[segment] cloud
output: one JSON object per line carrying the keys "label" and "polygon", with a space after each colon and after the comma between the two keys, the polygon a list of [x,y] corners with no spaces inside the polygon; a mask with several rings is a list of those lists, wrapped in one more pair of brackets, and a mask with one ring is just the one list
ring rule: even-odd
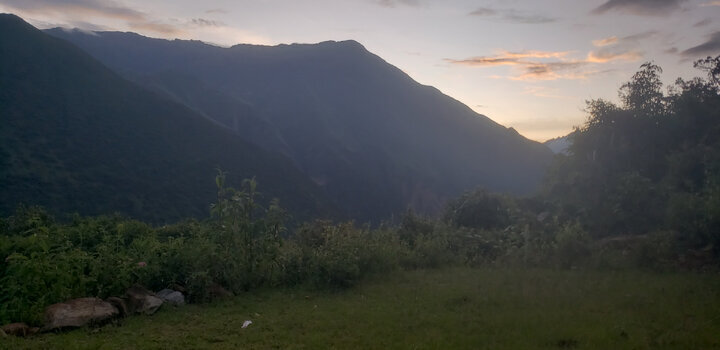
{"label": "cloud", "polygon": [[710,24],[714,22],[711,19],[707,18],[704,19],[695,23],[695,24],[692,26],[697,28],[709,25]]}
{"label": "cloud", "polygon": [[680,9],[680,4],[686,0],[608,0],[608,1],[591,11],[592,14],[603,14],[610,11],[614,11],[636,15],[665,16],[679,9]]}
{"label": "cloud", "polygon": [[[196,39],[222,46],[231,46],[239,43],[262,44],[273,44],[270,39],[258,34],[229,26],[221,22],[205,18],[171,19],[161,20],[147,13],[126,7],[122,3],[112,0],[0,0],[0,7],[16,13],[35,25],[42,28],[61,27],[74,27],[92,31],[105,30],[131,30],[146,35],[171,39]],[[225,11],[218,8],[212,12]],[[91,19],[94,23],[85,21]]]}
{"label": "cloud", "polygon": [[172,25],[163,23],[158,21],[144,20],[146,21],[141,21],[129,22],[127,23],[130,28],[134,30],[149,31],[165,35],[181,35],[185,32],[177,27]]}
{"label": "cloud", "polygon": [[708,2],[700,4],[700,6],[704,7],[711,6],[720,6],[720,1],[712,1]]}
{"label": "cloud", "polygon": [[222,23],[217,21],[200,18],[194,18],[190,20],[190,23],[197,26],[220,26],[224,25]]}
{"label": "cloud", "polygon": [[607,50],[589,51],[587,58],[587,62],[598,63],[604,63],[612,61],[616,61],[620,60],[627,61],[635,61],[639,60],[643,58],[643,54],[641,52],[633,50],[627,51]]}
{"label": "cloud", "polygon": [[618,42],[618,38],[616,36],[612,36],[607,38],[595,40],[592,41],[592,44],[597,47],[601,47],[610,45],[614,44]]}
{"label": "cloud", "polygon": [[579,68],[586,66],[588,62],[575,60],[573,61],[564,61],[543,63],[539,62],[534,62],[524,67],[524,70],[522,74],[511,77],[510,79],[515,80],[531,81],[536,80],[556,80],[560,79],[569,80],[583,79],[587,78],[589,72],[584,72]]}
{"label": "cloud", "polygon": [[45,0],[37,0],[33,1],[21,0],[2,0],[0,3],[10,7],[32,13],[48,13],[66,11],[77,11],[83,14],[94,15],[131,21],[139,21],[145,19],[145,15],[137,11],[120,5],[112,1],[90,0],[61,0],[57,1]]}
{"label": "cloud", "polygon": [[655,37],[658,33],[658,31],[652,30],[648,31],[642,32],[639,33],[630,35],[623,37],[620,39],[621,43],[626,44],[633,44],[641,40],[644,40],[649,39]]}
{"label": "cloud", "polygon": [[[144,30],[164,34],[178,34],[182,32],[179,28],[150,18],[144,13],[127,7],[117,2],[110,0],[37,0],[32,1],[22,0],[0,0],[0,3],[24,14],[50,16],[56,18],[95,18],[99,17],[116,20],[124,21],[131,28],[135,30]],[[70,20],[70,23],[78,21]]]}
{"label": "cloud", "polygon": [[708,35],[708,40],[701,44],[682,51],[681,54],[686,57],[698,57],[706,55],[715,55],[720,54],[720,30]]}
{"label": "cloud", "polygon": [[494,9],[489,8],[481,7],[469,13],[469,15],[478,16],[493,16],[499,13],[498,12],[498,11]]}
{"label": "cloud", "polygon": [[560,58],[565,56],[571,52],[567,51],[560,51],[556,52],[550,51],[537,51],[533,50],[514,52],[501,50],[496,56],[483,56],[473,57],[466,59],[459,60],[451,59],[444,59],[448,62],[455,64],[473,66],[486,66],[509,65],[532,65],[534,62],[523,59],[532,58],[538,59],[551,58]]}
{"label": "cloud", "polygon": [[514,73],[506,77],[494,76],[492,78],[507,78],[513,80],[533,81],[538,80],[557,80],[562,79],[566,80],[585,79],[593,75],[602,74],[610,70],[597,70],[597,65],[618,61],[634,61],[642,58],[642,53],[634,50],[625,50],[620,47],[612,46],[588,53],[584,59],[571,58],[572,51],[525,51],[515,52],[502,50],[492,56],[479,56],[462,59],[445,59],[445,61],[453,65],[476,67],[487,67],[508,66],[513,67]]}
{"label": "cloud", "polygon": [[215,9],[210,9],[205,11],[206,14],[225,14],[229,13],[229,11],[221,8],[213,8]]}
{"label": "cloud", "polygon": [[398,6],[398,5],[402,5],[415,7],[420,5],[419,0],[379,0],[375,1],[375,3],[381,6],[389,8],[394,8]]}
{"label": "cloud", "polygon": [[593,45],[600,49],[589,52],[585,61],[596,63],[604,63],[614,61],[636,61],[643,58],[643,53],[635,48],[639,46],[640,41],[649,39],[656,36],[659,33],[656,31],[647,31],[625,36],[619,38],[615,36],[591,41]]}
{"label": "cloud", "polygon": [[61,28],[61,30],[62,30],[69,33],[75,32],[79,32],[88,35],[95,36],[99,36],[97,32],[97,31],[101,31],[103,30],[99,28],[93,29],[79,29],[77,28],[73,29],[65,28]]}
{"label": "cloud", "polygon": [[511,65],[519,65],[524,64],[521,60],[516,58],[502,57],[494,57],[480,56],[464,59],[459,60],[453,59],[444,59],[449,63],[458,65],[475,66],[488,66]]}
{"label": "cloud", "polygon": [[491,56],[478,56],[460,60],[454,59],[445,59],[449,64],[479,67],[506,66],[515,66],[516,73],[508,78],[515,80],[546,80],[569,79],[583,79],[585,75],[580,68],[590,63],[582,60],[573,60],[565,58],[571,52],[567,51],[551,52],[553,51],[524,51],[518,52],[500,51],[497,55]]}
{"label": "cloud", "polygon": [[538,24],[555,22],[558,19],[537,14],[528,13],[523,11],[519,11],[511,9],[505,10],[500,10],[487,7],[480,7],[468,14],[472,16],[485,17],[509,22],[527,24]]}

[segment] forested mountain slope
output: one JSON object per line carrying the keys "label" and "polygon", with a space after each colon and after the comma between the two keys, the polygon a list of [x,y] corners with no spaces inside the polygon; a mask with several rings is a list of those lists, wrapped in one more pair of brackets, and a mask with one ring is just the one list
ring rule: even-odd
{"label": "forested mountain slope", "polygon": [[48,33],[73,42],[116,71],[197,111],[234,130],[247,140],[269,149],[285,153],[355,219],[384,219],[409,207],[428,213],[436,212],[446,200],[478,186],[521,194],[532,192],[540,181],[553,153],[543,145],[526,139],[512,129],[505,128],[432,87],[420,85],[404,73],[353,41],[267,46],[244,45],[222,48],[194,41],[152,39],[131,33],[101,32],[93,34],[52,28]]}
{"label": "forested mountain slope", "polygon": [[310,217],[334,212],[322,190],[309,180],[284,156],[266,151],[239,138],[231,132],[182,105],[168,100],[120,77],[74,45],[41,32],[14,15],[1,14],[0,23],[0,212],[7,215],[20,203],[43,205],[55,213],[76,212],[83,214],[120,213],[155,222],[167,222],[190,216],[205,217],[209,211],[208,205],[217,197],[214,179],[217,167],[229,172],[228,184],[237,186],[243,178],[256,176],[267,201],[274,197],[280,197],[283,205],[298,216]]}

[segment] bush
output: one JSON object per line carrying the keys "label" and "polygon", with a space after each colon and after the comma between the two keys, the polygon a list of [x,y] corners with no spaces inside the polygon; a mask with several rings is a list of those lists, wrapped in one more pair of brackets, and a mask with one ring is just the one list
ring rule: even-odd
{"label": "bush", "polygon": [[400,247],[399,239],[390,230],[373,230],[356,228],[352,223],[334,225],[326,221],[315,221],[300,228],[294,238],[293,245],[284,251],[285,255],[282,259],[285,267],[285,276],[299,275],[319,286],[347,287],[356,284],[360,278],[369,273],[390,270],[398,266],[398,258]]}

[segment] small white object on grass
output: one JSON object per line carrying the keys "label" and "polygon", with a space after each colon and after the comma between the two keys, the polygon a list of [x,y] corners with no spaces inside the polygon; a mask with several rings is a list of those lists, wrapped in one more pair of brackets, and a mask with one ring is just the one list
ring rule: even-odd
{"label": "small white object on grass", "polygon": [[240,328],[246,328],[253,323],[253,322],[249,320],[245,320],[247,321],[244,321],[242,327]]}

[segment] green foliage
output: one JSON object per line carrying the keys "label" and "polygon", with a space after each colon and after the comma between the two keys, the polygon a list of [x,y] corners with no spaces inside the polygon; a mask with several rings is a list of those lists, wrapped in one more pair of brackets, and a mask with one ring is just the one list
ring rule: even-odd
{"label": "green foliage", "polygon": [[[243,180],[239,189],[228,187],[228,174],[219,170],[216,177],[217,199],[210,207],[211,217],[203,221],[191,220],[159,227],[115,216],[83,217],[75,215],[67,222],[58,222],[40,208],[20,206],[12,216],[0,220],[0,323],[22,321],[37,324],[42,310],[46,305],[76,297],[121,295],[130,284],[139,283],[156,290],[178,284],[186,288],[190,302],[209,301],[211,286],[218,284],[236,293],[267,286],[308,284],[320,288],[343,288],[353,286],[370,274],[400,269],[435,268],[450,265],[505,265],[531,267],[581,268],[591,266],[610,268],[636,267],[651,268],[677,267],[704,268],[720,261],[720,139],[720,93],[716,82],[699,79],[677,82],[668,95],[662,94],[658,67],[648,63],[621,89],[622,107],[600,100],[588,102],[589,121],[574,133],[569,155],[560,155],[549,172],[544,195],[534,198],[517,198],[477,189],[449,202],[441,220],[432,220],[407,211],[398,227],[359,227],[351,222],[340,223],[318,220],[307,223],[290,233],[286,228],[288,216],[276,200],[265,202],[254,179]],[[699,62],[712,74],[714,68],[705,65],[720,62],[720,58]]]}
{"label": "green foliage", "polygon": [[284,250],[282,261],[285,261],[286,275],[303,276],[301,280],[306,280],[318,286],[347,287],[355,284],[364,276],[370,273],[381,272],[392,270],[399,266],[399,257],[403,255],[405,250],[395,232],[385,229],[372,230],[365,228],[357,228],[351,223],[346,223],[334,225],[326,221],[317,221],[303,225],[298,231],[294,238],[288,244],[288,249]]}
{"label": "green foliage", "polygon": [[[653,63],[647,63],[620,89],[621,107],[604,100],[589,101],[587,109],[589,116],[587,122],[573,133],[569,154],[558,156],[548,175],[544,197],[557,206],[559,218],[564,221],[579,220],[590,236],[596,239],[618,236],[635,236],[654,237],[656,233],[665,237],[673,237],[677,258],[692,250],[704,249],[717,256],[717,180],[720,175],[720,140],[717,136],[720,132],[720,86],[717,81],[720,60],[720,56],[697,61],[694,66],[708,73],[708,79],[696,78],[689,81],[679,79],[663,94],[660,76],[662,69]],[[664,251],[655,253],[666,258]],[[640,257],[643,262],[654,259]],[[674,231],[671,235],[660,233]],[[646,239],[643,244],[654,240]]]}
{"label": "green foliage", "polygon": [[145,228],[144,224],[112,217],[77,219],[70,225],[57,224],[39,209],[20,207],[15,215],[5,220],[9,224],[2,236],[2,254],[4,262],[0,267],[0,321],[21,320],[33,323],[38,323],[40,312],[46,305],[71,298],[91,295],[103,297],[121,293],[134,279],[133,272],[138,269],[134,264],[138,256],[127,249],[127,240],[137,241],[126,226]]}
{"label": "green foliage", "polygon": [[391,271],[400,268],[436,267],[459,262],[456,257],[464,251],[459,236],[443,224],[408,214],[400,228],[382,228],[356,227],[352,222],[336,224],[326,221],[315,221],[302,226],[286,240],[286,214],[273,199],[266,208],[261,203],[256,181],[252,179],[243,181],[240,190],[228,187],[225,172],[219,171],[216,178],[217,202],[211,205],[211,217],[204,221],[190,220],[157,228],[118,216],[82,217],[76,215],[67,222],[57,222],[40,208],[19,207],[15,214],[0,221],[0,255],[3,259],[0,266],[0,323],[23,321],[38,325],[42,310],[50,304],[77,297],[122,295],[128,286],[138,282],[153,291],[177,285],[186,288],[190,302],[203,302],[210,299],[211,285],[218,284],[235,293],[259,287],[308,283],[321,288],[342,288],[355,285],[368,274]]}
{"label": "green foliage", "polygon": [[224,187],[224,172],[218,176],[218,202],[212,206],[213,219],[206,222],[188,221],[156,229],[143,223],[114,216],[87,218],[76,216],[68,223],[57,223],[40,208],[19,207],[14,215],[2,220],[0,239],[0,253],[3,260],[0,266],[0,323],[14,321],[39,322],[40,313],[45,306],[72,298],[94,296],[103,298],[114,295],[122,295],[128,286],[138,282],[156,291],[174,284],[187,286],[191,302],[208,300],[208,287],[216,282],[235,292],[275,281],[281,269],[277,263],[286,214],[274,200],[266,210],[256,202],[256,184],[254,180],[244,181],[242,191]]}
{"label": "green foliage", "polygon": [[507,227],[510,223],[511,215],[509,205],[510,199],[506,197],[488,192],[482,189],[478,189],[474,191],[464,194],[460,197],[450,202],[447,206],[444,217],[444,221],[450,225],[457,227],[470,227],[480,229],[495,229]]}
{"label": "green foliage", "polygon": [[555,247],[556,251],[554,255],[557,260],[557,264],[561,267],[568,268],[583,262],[591,252],[590,245],[590,239],[580,224],[576,222],[563,225],[558,231],[555,238]]}

